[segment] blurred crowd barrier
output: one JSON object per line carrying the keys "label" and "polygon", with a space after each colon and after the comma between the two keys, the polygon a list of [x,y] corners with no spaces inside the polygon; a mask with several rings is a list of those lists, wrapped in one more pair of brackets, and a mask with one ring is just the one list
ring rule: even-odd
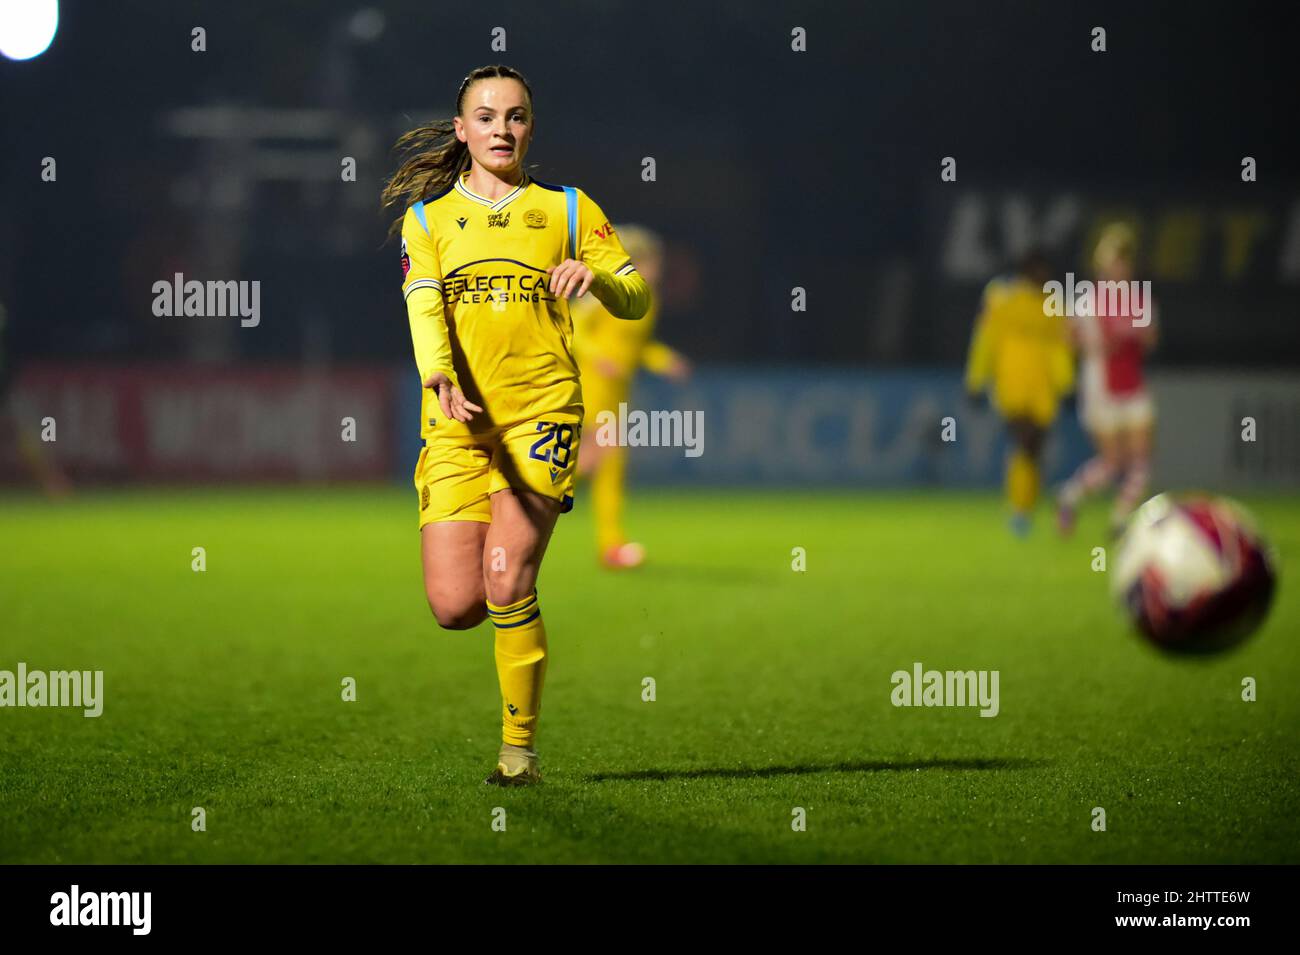
{"label": "blurred crowd barrier", "polygon": [[[201,365],[41,364],[24,368],[9,399],[10,419],[78,481],[408,481],[418,451],[419,381],[407,365],[346,366],[311,371],[295,366],[218,369]],[[647,484],[971,487],[994,485],[1001,481],[1006,432],[994,412],[967,404],[958,374],[951,369],[870,370],[708,366],[682,386],[649,377],[638,380],[621,421],[635,482]],[[1161,371],[1150,378],[1158,413],[1153,481],[1157,487],[1300,488],[1300,374]],[[1060,481],[1091,452],[1072,406],[1059,415],[1044,453],[1047,480]],[[0,472],[8,482],[22,479],[16,441],[0,444]],[[583,433],[584,445],[603,439],[598,433]],[[614,420],[604,439],[620,434]]]}

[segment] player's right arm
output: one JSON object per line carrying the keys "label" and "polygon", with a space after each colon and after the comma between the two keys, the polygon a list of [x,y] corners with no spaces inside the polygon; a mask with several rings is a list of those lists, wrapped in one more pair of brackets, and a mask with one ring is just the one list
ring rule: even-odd
{"label": "player's right arm", "polygon": [[983,295],[980,312],[977,318],[968,356],[965,378],[966,394],[973,396],[980,394],[987,388],[992,374],[994,353],[997,344],[994,317],[995,308],[1000,289],[995,280],[987,286]]}
{"label": "player's right arm", "polygon": [[442,292],[442,274],[432,236],[427,232],[412,208],[408,208],[403,221],[401,261],[404,274],[403,287],[415,357],[423,387],[435,389],[442,411],[446,417],[463,422],[472,419],[472,411],[482,411],[480,407],[469,402],[463,396],[455,372]]}
{"label": "player's right arm", "polygon": [[434,373],[441,372],[455,385],[456,380],[442,294],[442,274],[433,240],[417,218],[413,208],[408,208],[403,221],[401,236],[401,260],[403,272],[402,290],[405,299],[416,361],[422,381],[427,383]]}

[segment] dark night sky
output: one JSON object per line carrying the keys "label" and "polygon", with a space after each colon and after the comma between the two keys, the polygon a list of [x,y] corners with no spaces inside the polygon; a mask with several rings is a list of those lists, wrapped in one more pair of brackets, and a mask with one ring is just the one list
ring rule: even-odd
{"label": "dark night sky", "polygon": [[[465,17],[429,2],[377,2],[388,24],[379,40],[336,54],[341,21],[364,4],[353,2],[63,2],[61,29],[50,52],[30,63],[0,62],[0,110],[3,117],[0,290],[15,319],[10,338],[32,354],[172,355],[184,345],[146,320],[148,283],[178,259],[197,271],[203,213],[177,206],[174,184],[192,173],[196,152],[160,133],[160,115],[183,106],[339,107],[381,132],[385,149],[406,113],[417,119],[446,114],[462,74],[477,65],[503,61],[523,71],[533,85],[539,132],[528,158],[539,178],[581,185],[618,219],[655,224],[699,264],[699,288],[662,316],[664,334],[704,360],[871,360],[839,342],[863,313],[846,308],[820,317],[825,336],[787,330],[788,289],[797,284],[867,281],[883,263],[899,259],[922,272],[933,255],[924,211],[943,155],[957,156],[963,185],[1126,194],[1174,190],[1210,197],[1227,194],[1241,155],[1256,156],[1273,196],[1295,196],[1300,168],[1286,132],[1298,114],[1296,58],[1272,4],[828,3],[504,3],[467,5]],[[294,357],[302,351],[308,325],[325,322],[335,357],[405,359],[408,349],[390,248],[382,248],[385,217],[291,183],[262,185],[244,213],[241,275],[280,277],[285,320],[239,342],[247,357]],[[376,190],[392,165],[382,150],[349,188]],[[39,160],[48,154],[59,159],[59,183],[39,183]],[[808,29],[808,53],[788,50],[793,25]],[[659,182],[640,182],[640,158],[657,159]],[[1108,30],[1105,55],[1088,49],[1092,26]],[[207,28],[208,52],[190,52],[192,26]],[[508,53],[489,50],[490,30],[508,29]],[[947,359],[919,343],[903,359]]]}

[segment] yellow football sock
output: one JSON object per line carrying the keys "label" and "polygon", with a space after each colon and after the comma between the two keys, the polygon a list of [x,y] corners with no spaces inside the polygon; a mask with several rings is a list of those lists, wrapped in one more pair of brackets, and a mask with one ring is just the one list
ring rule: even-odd
{"label": "yellow football sock", "polygon": [[1027,514],[1033,510],[1039,491],[1039,471],[1037,463],[1032,457],[1023,451],[1013,451],[1008,460],[1006,472],[1006,494],[1009,505],[1017,513]]}
{"label": "yellow football sock", "polygon": [[488,611],[495,628],[495,657],[503,704],[503,742],[531,749],[536,735],[547,657],[547,640],[535,587],[532,593],[518,601],[502,606],[487,602]]}
{"label": "yellow football sock", "polygon": [[624,481],[626,469],[626,449],[622,447],[612,447],[607,450],[597,466],[592,479],[591,489],[599,552],[603,554],[611,548],[625,543],[622,519],[624,496]]}

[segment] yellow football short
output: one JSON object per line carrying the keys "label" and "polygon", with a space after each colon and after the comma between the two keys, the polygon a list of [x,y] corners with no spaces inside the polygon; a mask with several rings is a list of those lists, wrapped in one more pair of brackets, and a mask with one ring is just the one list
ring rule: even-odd
{"label": "yellow football short", "polygon": [[581,427],[580,415],[564,412],[480,433],[446,433],[427,438],[415,467],[414,482],[418,496],[419,526],[442,521],[491,521],[490,495],[506,489],[532,491],[561,502],[561,514],[571,510]]}
{"label": "yellow football short", "polygon": [[1058,406],[1058,397],[1049,387],[1033,387],[1021,384],[1000,383],[994,390],[991,402],[1005,419],[1022,418],[1029,418],[1042,427],[1048,427],[1056,417]]}

